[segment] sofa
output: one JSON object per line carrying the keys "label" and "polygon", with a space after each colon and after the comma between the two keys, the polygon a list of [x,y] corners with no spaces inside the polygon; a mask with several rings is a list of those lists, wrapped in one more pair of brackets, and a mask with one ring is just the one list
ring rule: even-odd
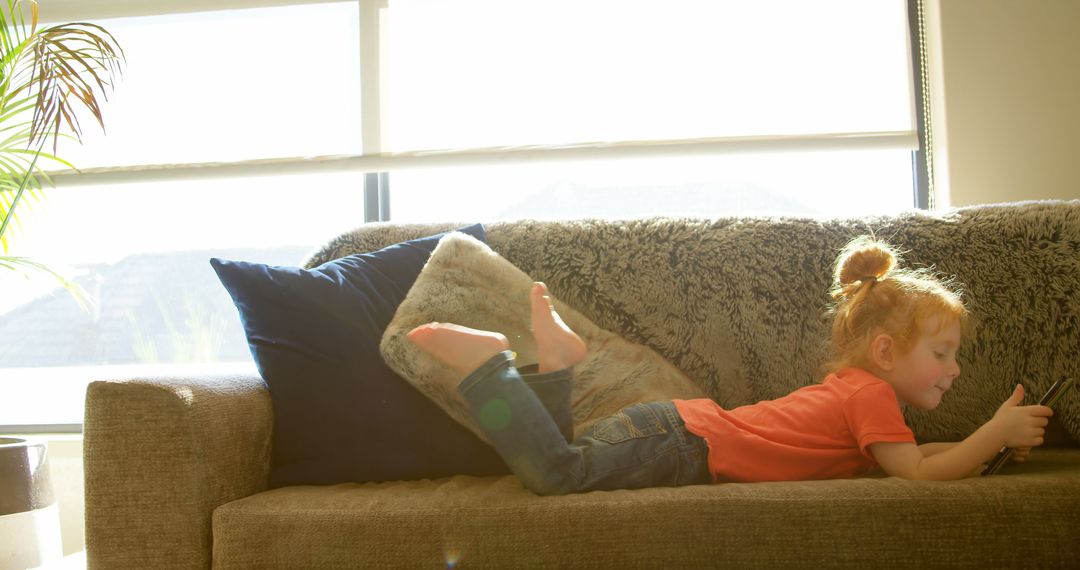
{"label": "sofa", "polygon": [[[596,492],[556,497],[536,497],[510,473],[448,469],[431,476],[293,483],[274,475],[286,400],[271,393],[259,370],[99,379],[88,386],[84,430],[87,562],[90,568],[513,568],[1036,567],[1076,567],[1080,560],[1080,389],[1058,402],[1045,445],[995,475],[944,482],[909,481],[881,475],[843,480],[749,483]],[[511,221],[484,224],[486,246],[532,279],[544,281],[557,299],[605,331],[665,361],[722,405],[732,407],[775,397],[821,380],[826,353],[828,289],[837,250],[857,235],[874,234],[904,251],[903,264],[956,277],[973,318],[958,355],[962,374],[937,411],[904,410],[920,443],[960,439],[990,417],[1016,384],[1023,383],[1032,402],[1056,380],[1080,376],[1080,200],[1001,204],[850,219],[779,218]],[[314,268],[346,256],[453,229],[463,225],[372,223],[345,232],[312,252],[298,267]]]}

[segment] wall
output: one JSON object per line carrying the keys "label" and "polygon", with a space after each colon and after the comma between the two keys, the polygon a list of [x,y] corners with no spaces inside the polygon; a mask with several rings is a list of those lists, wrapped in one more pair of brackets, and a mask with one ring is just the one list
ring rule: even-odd
{"label": "wall", "polygon": [[939,206],[956,206],[1018,200],[1080,198],[1080,32],[1080,0],[927,0],[927,16],[936,186]]}
{"label": "wall", "polygon": [[47,441],[51,476],[53,483],[55,496],[59,505],[61,524],[61,532],[64,555],[69,555],[84,549],[84,499],[83,460],[82,456],[83,440],[81,435],[53,435],[36,436]]}

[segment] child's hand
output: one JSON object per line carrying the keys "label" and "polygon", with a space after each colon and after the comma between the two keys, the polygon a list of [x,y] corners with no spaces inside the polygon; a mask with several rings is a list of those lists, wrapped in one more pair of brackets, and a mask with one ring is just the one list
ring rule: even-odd
{"label": "child's hand", "polygon": [[1049,417],[1053,415],[1053,411],[1049,407],[1039,405],[1025,406],[1020,405],[1024,397],[1024,390],[1021,384],[1017,386],[1013,393],[998,409],[991,421],[995,423],[1001,436],[1004,440],[1004,445],[1016,449],[1030,448],[1040,445],[1044,442],[1045,427],[1049,422]]}
{"label": "child's hand", "polygon": [[1022,463],[1026,461],[1030,455],[1031,447],[1015,448],[1011,455],[1010,459],[1014,462]]}

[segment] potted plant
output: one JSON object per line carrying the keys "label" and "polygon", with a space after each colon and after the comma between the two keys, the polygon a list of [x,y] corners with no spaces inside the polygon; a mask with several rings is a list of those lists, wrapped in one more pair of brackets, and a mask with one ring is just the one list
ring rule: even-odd
{"label": "potted plant", "polygon": [[0,436],[0,523],[3,539],[0,543],[0,568],[28,568],[42,566],[60,561],[62,553],[59,511],[53,491],[45,441],[24,438]]}
{"label": "potted plant", "polygon": [[[55,163],[74,168],[55,154],[60,137],[71,137],[81,142],[81,117],[91,116],[103,127],[100,103],[112,85],[124,57],[117,40],[102,27],[88,23],[71,23],[39,27],[37,2],[33,0],[5,0],[0,6],[0,271],[10,270],[26,275],[41,271],[56,278],[84,304],[76,286],[41,262],[11,254],[13,230],[20,225],[18,214],[24,212],[27,200],[41,200],[43,183],[49,183],[41,165]],[[0,567],[37,566],[59,558],[59,520],[52,492],[44,443],[20,438],[0,437],[0,517],[6,520],[0,547]]]}
{"label": "potted plant", "polygon": [[84,22],[39,26],[37,1],[33,0],[5,0],[5,5],[0,5],[0,270],[11,270],[28,277],[31,273],[43,272],[53,276],[83,304],[83,299],[77,287],[58,272],[31,258],[12,255],[13,230],[20,226],[19,215],[25,213],[27,201],[41,201],[43,185],[50,182],[41,165],[51,163],[74,169],[71,164],[56,156],[57,143],[62,136],[81,141],[82,129],[80,118],[92,117],[104,129],[100,101],[106,99],[124,60],[123,52],[115,38],[101,26]]}

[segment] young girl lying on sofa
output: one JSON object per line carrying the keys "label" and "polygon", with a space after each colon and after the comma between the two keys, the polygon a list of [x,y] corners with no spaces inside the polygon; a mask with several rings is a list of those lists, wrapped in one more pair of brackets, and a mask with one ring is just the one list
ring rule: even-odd
{"label": "young girl lying on sofa", "polygon": [[1022,461],[1033,447],[1041,444],[1051,410],[1043,406],[1020,406],[1025,392],[1020,384],[987,423],[961,442],[917,445],[902,415],[903,404],[926,410],[935,409],[960,372],[956,357],[967,312],[956,292],[928,274],[896,268],[897,256],[889,246],[863,237],[846,247],[836,262],[832,340],[834,355],[830,373],[821,384],[804,387],[778,399],[726,410],[709,399],[661,401],[637,404],[592,425],[579,439],[567,442],[570,399],[573,366],[585,357],[586,345],[557,315],[543,284],[535,283],[531,292],[531,316],[539,363],[538,374],[524,374],[515,367],[507,339],[501,334],[442,323],[427,323],[410,331],[407,338],[465,378],[458,384],[474,419],[515,474],[536,494],[547,495],[597,490],[747,481],[801,480],[856,477],[880,468],[890,475],[911,479],[952,480],[970,475],[1004,446],[1017,448],[1014,458]]}

